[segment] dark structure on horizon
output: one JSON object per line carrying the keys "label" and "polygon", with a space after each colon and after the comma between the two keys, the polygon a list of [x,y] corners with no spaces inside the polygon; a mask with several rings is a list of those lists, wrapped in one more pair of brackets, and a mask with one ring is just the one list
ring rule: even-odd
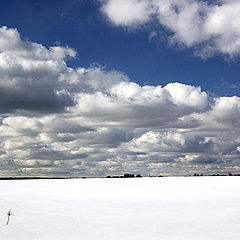
{"label": "dark structure on horizon", "polygon": [[137,174],[136,177],[134,174],[130,173],[126,173],[122,176],[108,176],[105,178],[133,178],[138,177],[136,178],[140,178],[143,176],[141,174]]}

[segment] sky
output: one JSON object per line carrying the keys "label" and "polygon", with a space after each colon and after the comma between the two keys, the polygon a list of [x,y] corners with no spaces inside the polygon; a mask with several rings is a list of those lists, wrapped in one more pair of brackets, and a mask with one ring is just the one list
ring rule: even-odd
{"label": "sky", "polygon": [[197,172],[205,174],[240,173],[240,138],[239,134],[240,120],[239,76],[240,72],[240,0],[203,1],[193,0],[44,0],[10,1],[1,0],[0,16],[0,176],[29,176],[104,177],[108,175],[121,175],[126,172],[139,173],[145,176],[154,175],[188,175]]}

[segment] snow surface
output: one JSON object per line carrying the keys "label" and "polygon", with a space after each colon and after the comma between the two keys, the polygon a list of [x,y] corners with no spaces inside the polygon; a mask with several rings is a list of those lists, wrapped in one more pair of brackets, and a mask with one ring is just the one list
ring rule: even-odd
{"label": "snow surface", "polygon": [[[75,240],[98,240],[123,239],[127,240],[144,239],[152,240],[191,239],[229,239],[240,239],[240,177],[178,177],[172,178],[163,178],[113,179],[83,179],[61,180],[34,180],[0,181],[0,240]],[[10,224],[6,225],[7,213],[10,208],[14,215],[10,217]]]}

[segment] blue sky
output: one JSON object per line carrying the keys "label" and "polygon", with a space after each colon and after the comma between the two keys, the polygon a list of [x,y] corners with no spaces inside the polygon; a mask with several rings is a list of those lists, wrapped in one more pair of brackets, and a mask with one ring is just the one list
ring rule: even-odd
{"label": "blue sky", "polygon": [[[240,66],[238,57],[229,60],[228,56],[217,56],[205,59],[194,56],[192,48],[180,47],[174,46],[170,47],[167,42],[159,37],[149,40],[149,34],[153,31],[160,31],[160,27],[151,22],[148,26],[142,26],[137,30],[119,26],[114,26],[110,23],[99,9],[100,3],[92,0],[78,1],[79,0],[41,1],[16,1],[3,1],[3,6],[0,11],[0,23],[9,27],[17,28],[23,38],[49,46],[56,44],[67,45],[76,50],[78,54],[78,58],[68,62],[70,66],[76,67],[81,65],[87,67],[93,63],[97,63],[109,69],[116,69],[125,73],[134,81],[142,85],[146,84],[155,85],[164,85],[170,82],[180,82],[200,86],[205,90],[212,94],[228,96],[239,94],[239,85]],[[161,35],[166,34],[163,29]]]}
{"label": "blue sky", "polygon": [[126,172],[140,173],[144,175],[188,175],[198,171],[205,174],[220,173],[240,173],[240,141],[239,134],[240,124],[239,69],[240,43],[240,0],[224,0],[216,1],[178,0],[110,0],[10,1],[2,0],[0,14],[0,175],[9,176],[93,176],[120,175]]}

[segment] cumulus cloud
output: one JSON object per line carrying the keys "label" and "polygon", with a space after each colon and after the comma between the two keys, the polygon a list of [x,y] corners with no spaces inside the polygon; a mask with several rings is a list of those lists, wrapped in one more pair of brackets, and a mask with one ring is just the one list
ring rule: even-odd
{"label": "cumulus cloud", "polygon": [[149,23],[154,19],[169,32],[169,42],[172,44],[179,44],[194,48],[196,53],[203,57],[208,57],[219,53],[231,57],[238,56],[240,52],[240,32],[238,27],[240,12],[240,1],[219,1],[210,3],[205,1],[189,0],[184,0],[180,1],[174,0],[131,0],[127,1],[123,0],[106,0],[101,2],[103,2],[102,11],[110,20],[114,24],[120,26],[134,27]]}
{"label": "cumulus cloud", "polygon": [[[71,109],[72,111],[79,114],[83,117],[87,118],[89,123],[97,121],[97,123],[121,127],[144,127],[165,126],[177,121],[181,117],[191,113],[205,111],[210,108],[207,94],[199,88],[178,83],[170,83],[164,87],[158,86],[139,86],[138,84],[131,82],[121,82],[113,86],[106,92],[108,93],[97,92],[90,94],[81,93],[77,95],[77,105]],[[135,120],[139,118],[139,122]]]}
{"label": "cumulus cloud", "polygon": [[187,174],[198,171],[205,173],[216,172],[239,172],[240,140],[239,136],[240,118],[240,98],[236,96],[230,97],[211,97],[199,87],[178,83],[170,83],[165,86],[142,86],[133,82],[123,73],[113,70],[109,71],[96,65],[85,68],[74,69],[67,66],[67,57],[73,57],[77,54],[71,49],[67,47],[48,48],[40,44],[22,40],[16,29],[1,27],[0,32],[0,90],[1,94],[0,109],[0,169],[0,175],[41,175],[102,176],[120,174],[131,171],[135,173],[139,172],[145,175],[152,174]]}
{"label": "cumulus cloud", "polygon": [[69,48],[59,47],[52,47],[48,49],[40,44],[30,42],[21,40],[19,33],[16,29],[9,29],[3,26],[0,30],[0,112],[11,112],[17,110],[31,110],[51,112],[62,110],[65,106],[73,105],[73,100],[69,93],[65,91],[57,84],[59,75],[62,72],[67,72],[67,67],[63,59],[68,56],[73,57],[75,56],[75,51]]}
{"label": "cumulus cloud", "polygon": [[81,68],[74,70],[66,65],[66,59],[70,57],[75,57],[76,53],[72,48],[56,46],[47,48],[40,44],[22,40],[17,30],[5,27],[0,28],[0,113],[19,111],[56,112],[63,111],[65,107],[74,105],[74,92],[79,91],[94,91],[101,88],[103,90],[108,86],[118,81],[128,81],[127,76],[116,71],[104,71],[104,69],[94,66],[88,69]]}
{"label": "cumulus cloud", "polygon": [[103,4],[102,11],[106,13],[113,23],[125,26],[138,24],[142,24],[147,22],[150,20],[151,10],[150,6],[149,6],[148,2],[144,1],[134,0],[130,1],[126,0],[113,0],[108,2],[104,6]]}

